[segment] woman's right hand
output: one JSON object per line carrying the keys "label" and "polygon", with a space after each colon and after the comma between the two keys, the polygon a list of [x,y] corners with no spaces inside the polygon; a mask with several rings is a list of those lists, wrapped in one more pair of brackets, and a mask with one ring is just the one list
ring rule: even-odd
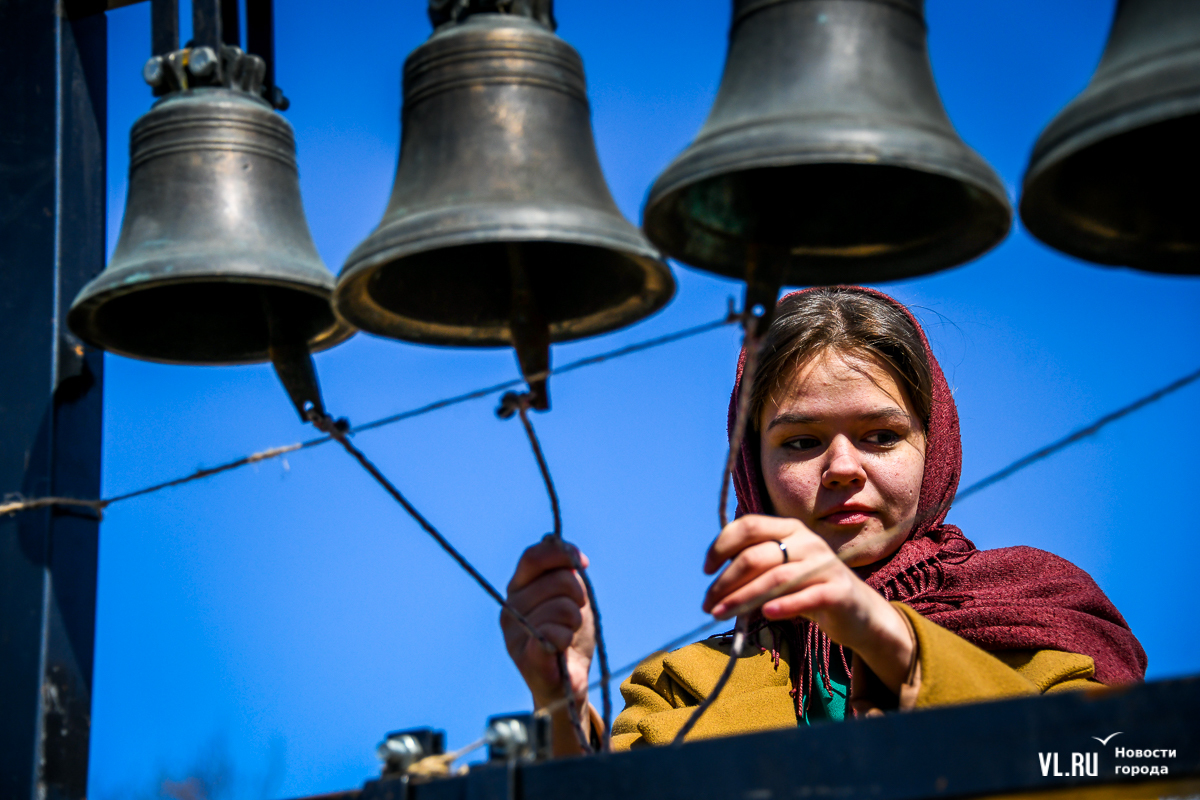
{"label": "woman's right hand", "polygon": [[558,542],[549,534],[538,543],[525,550],[507,587],[507,601],[534,626],[558,650],[551,652],[507,611],[502,611],[500,619],[507,650],[532,693],[535,708],[542,708],[563,697],[562,681],[557,662],[557,652],[565,652],[571,687],[580,710],[586,709],[588,676],[595,645],[593,617],[582,580],[574,570],[571,555],[564,547],[575,553],[581,566],[588,567],[588,559],[572,545]]}

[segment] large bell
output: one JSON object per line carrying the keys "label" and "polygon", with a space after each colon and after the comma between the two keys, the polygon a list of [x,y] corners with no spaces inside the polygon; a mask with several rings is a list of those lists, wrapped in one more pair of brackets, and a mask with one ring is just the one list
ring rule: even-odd
{"label": "large bell", "polygon": [[[446,13],[447,0],[433,0],[430,13],[441,26],[408,57],[404,69],[401,149],[392,194],[382,222],[350,255],[339,279],[334,301],[339,314],[367,332],[414,342],[468,346],[516,346],[526,377],[546,371],[549,344],[608,331],[641,319],[663,306],[674,293],[674,281],[658,253],[619,212],[606,185],[593,142],[582,62],[576,51],[553,33],[548,1],[539,3],[541,20],[510,13],[472,13],[465,2]],[[506,3],[475,2],[471,8],[496,9]]]}
{"label": "large bell", "polygon": [[1040,240],[1071,255],[1101,264],[1126,265],[1156,272],[1200,274],[1200,110],[1200,3],[1195,0],[1119,0],[1109,38],[1098,67],[1086,89],[1065,107],[1044,130],[1036,143],[1025,178],[1020,208],[1023,223]]}
{"label": "large bell", "polygon": [[776,261],[775,285],[889,281],[935,271],[973,259],[1000,241],[1009,229],[1011,212],[1002,183],[986,162],[959,139],[939,99],[927,52],[922,0],[734,0],[727,58],[720,88],[709,118],[694,141],[653,184],[644,210],[644,227],[651,241],[671,257],[708,271],[743,279],[766,257]]}
{"label": "large bell", "polygon": [[188,364],[235,364],[269,360],[273,340],[305,343],[312,351],[329,347],[352,335],[353,329],[336,318],[329,302],[335,281],[317,253],[302,210],[292,127],[261,98],[239,89],[216,87],[171,92],[156,103],[132,128],[128,200],[118,243],[109,267],[83,289],[70,308],[68,323],[79,337],[110,352],[153,361]]}

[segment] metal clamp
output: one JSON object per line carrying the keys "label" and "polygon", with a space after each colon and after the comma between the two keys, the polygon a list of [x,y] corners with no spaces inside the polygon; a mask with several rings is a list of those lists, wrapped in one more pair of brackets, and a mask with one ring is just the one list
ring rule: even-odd
{"label": "metal clamp", "polygon": [[508,14],[530,18],[553,32],[557,27],[553,12],[553,0],[429,0],[428,9],[429,17],[435,28],[448,23],[457,23],[474,14],[483,13]]}
{"label": "metal clamp", "polygon": [[549,759],[551,755],[550,720],[548,716],[541,716],[530,713],[500,715],[489,717],[485,736],[488,743],[488,757],[490,761],[501,761],[531,763]]}
{"label": "metal clamp", "polygon": [[382,776],[400,775],[404,773],[418,761],[430,755],[440,755],[445,753],[445,732],[428,728],[418,728],[389,733],[377,747],[376,754],[383,763]]}
{"label": "metal clamp", "polygon": [[228,88],[242,91],[265,100],[278,110],[286,110],[291,104],[278,87],[265,87],[267,65],[263,58],[245,52],[235,45],[222,45],[218,52],[207,46],[190,47],[151,57],[143,67],[143,79],[154,91],[155,96],[207,86]]}

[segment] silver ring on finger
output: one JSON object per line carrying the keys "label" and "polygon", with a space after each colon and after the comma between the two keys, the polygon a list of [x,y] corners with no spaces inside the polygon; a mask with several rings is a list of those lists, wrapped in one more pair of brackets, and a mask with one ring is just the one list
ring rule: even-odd
{"label": "silver ring on finger", "polygon": [[787,547],[784,541],[778,541],[777,543],[782,554],[783,558],[783,564],[789,563],[790,559]]}

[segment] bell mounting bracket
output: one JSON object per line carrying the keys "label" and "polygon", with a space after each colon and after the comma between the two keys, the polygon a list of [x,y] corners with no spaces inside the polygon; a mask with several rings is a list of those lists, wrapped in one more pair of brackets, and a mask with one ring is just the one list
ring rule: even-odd
{"label": "bell mounting bracket", "polygon": [[429,0],[428,15],[435,28],[448,24],[458,23],[472,15],[482,13],[496,13],[527,17],[537,22],[551,31],[556,30],[556,23],[553,12],[553,0]]}
{"label": "bell mounting bracket", "polygon": [[196,0],[192,3],[194,39],[179,49],[178,18],[178,0],[152,0],[152,28],[153,54],[143,68],[143,78],[157,96],[203,87],[221,87],[242,91],[265,100],[276,110],[285,111],[291,104],[274,82],[273,67],[273,13],[271,0],[246,0],[247,29],[247,48],[262,55],[245,52],[240,46],[237,0]]}

